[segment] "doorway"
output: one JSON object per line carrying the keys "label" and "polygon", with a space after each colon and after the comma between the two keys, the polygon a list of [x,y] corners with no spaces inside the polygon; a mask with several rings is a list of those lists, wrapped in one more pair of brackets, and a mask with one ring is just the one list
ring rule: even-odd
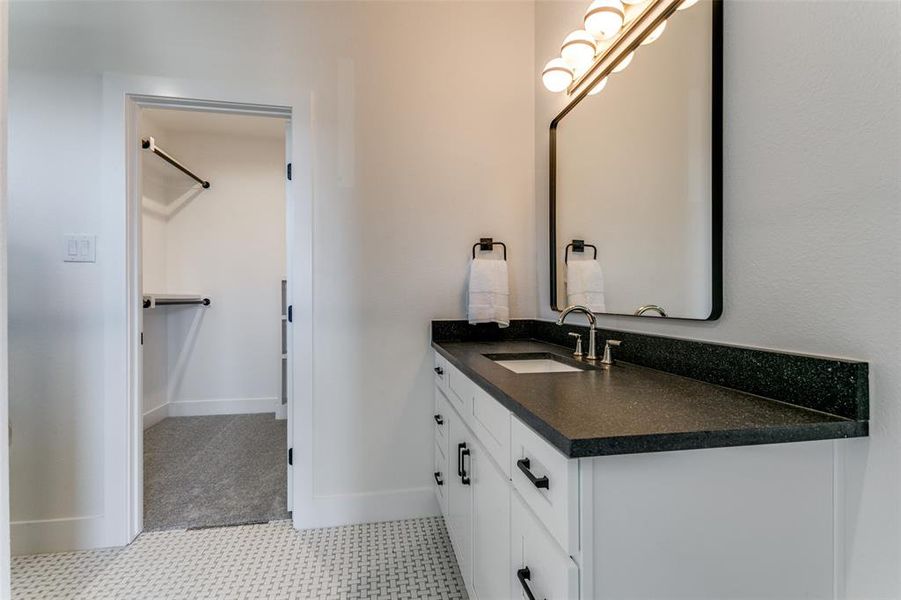
{"label": "doorway", "polygon": [[132,263],[141,298],[141,309],[136,315],[140,341],[132,376],[138,400],[140,459],[136,472],[135,531],[200,528],[290,519],[290,372],[288,360],[291,348],[288,308],[288,202],[286,170],[290,154],[290,114],[281,109],[230,110],[182,101],[176,107],[150,102],[139,102],[135,116],[140,147],[127,149],[136,172],[134,192],[138,201],[132,247],[138,259]]}

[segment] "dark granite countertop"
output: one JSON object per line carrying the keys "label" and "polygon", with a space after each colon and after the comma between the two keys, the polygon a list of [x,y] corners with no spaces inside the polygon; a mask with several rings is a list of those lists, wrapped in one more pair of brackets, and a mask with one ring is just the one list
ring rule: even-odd
{"label": "dark granite countertop", "polygon": [[578,372],[517,374],[495,363],[485,354],[526,353],[550,353],[575,364],[567,348],[539,341],[510,340],[506,341],[433,341],[432,346],[453,365],[570,458],[804,441],[867,436],[868,422],[843,417],[621,361],[610,370],[582,363],[588,370]]}

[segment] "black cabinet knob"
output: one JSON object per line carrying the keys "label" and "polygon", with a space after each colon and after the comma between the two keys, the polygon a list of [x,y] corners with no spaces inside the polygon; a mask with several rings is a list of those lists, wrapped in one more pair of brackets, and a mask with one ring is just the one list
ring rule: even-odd
{"label": "black cabinet knob", "polygon": [[436,472],[435,471],[434,476],[435,481],[438,486],[443,486],[444,482],[441,476],[441,472]]}
{"label": "black cabinet knob", "polygon": [[443,417],[439,414],[435,414],[437,415],[434,415],[434,419],[437,425],[443,425],[444,423]]}

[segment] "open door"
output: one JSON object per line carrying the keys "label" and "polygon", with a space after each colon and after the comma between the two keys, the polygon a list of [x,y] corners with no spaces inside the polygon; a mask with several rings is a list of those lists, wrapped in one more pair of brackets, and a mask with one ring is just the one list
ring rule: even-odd
{"label": "open door", "polygon": [[293,345],[292,323],[293,311],[291,304],[291,287],[287,274],[292,273],[292,254],[291,250],[294,246],[294,213],[290,190],[292,175],[292,123],[289,119],[285,125],[285,149],[286,171],[285,187],[286,210],[286,278],[282,285],[283,305],[285,316],[283,323],[283,339],[282,372],[283,382],[282,399],[283,407],[287,415],[287,434],[286,446],[288,454],[286,458],[287,478],[287,511],[293,511],[293,411],[291,399],[293,398],[293,369],[291,368],[293,355],[292,351]]}

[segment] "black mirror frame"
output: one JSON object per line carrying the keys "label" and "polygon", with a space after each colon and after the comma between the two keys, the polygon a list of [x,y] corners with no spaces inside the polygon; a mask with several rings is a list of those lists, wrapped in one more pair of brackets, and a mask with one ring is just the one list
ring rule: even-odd
{"label": "black mirror frame", "polygon": [[[676,317],[666,317],[673,320],[712,321],[721,318],[723,306],[723,118],[723,0],[712,0],[712,138],[711,143],[712,163],[712,205],[711,209],[712,227],[711,233],[712,257],[712,302],[710,315],[703,319]],[[612,66],[598,73],[595,79],[583,86],[582,90],[550,123],[549,174],[549,223],[550,301],[552,309],[557,312],[561,311],[557,299],[556,170],[556,135],[559,122],[580,102],[587,96],[589,90],[612,71]],[[617,316],[637,316],[633,314],[610,313],[599,313]],[[663,18],[667,18],[677,9],[675,5]],[[631,48],[623,52],[627,53],[635,48]],[[655,315],[647,318],[660,318]]]}

